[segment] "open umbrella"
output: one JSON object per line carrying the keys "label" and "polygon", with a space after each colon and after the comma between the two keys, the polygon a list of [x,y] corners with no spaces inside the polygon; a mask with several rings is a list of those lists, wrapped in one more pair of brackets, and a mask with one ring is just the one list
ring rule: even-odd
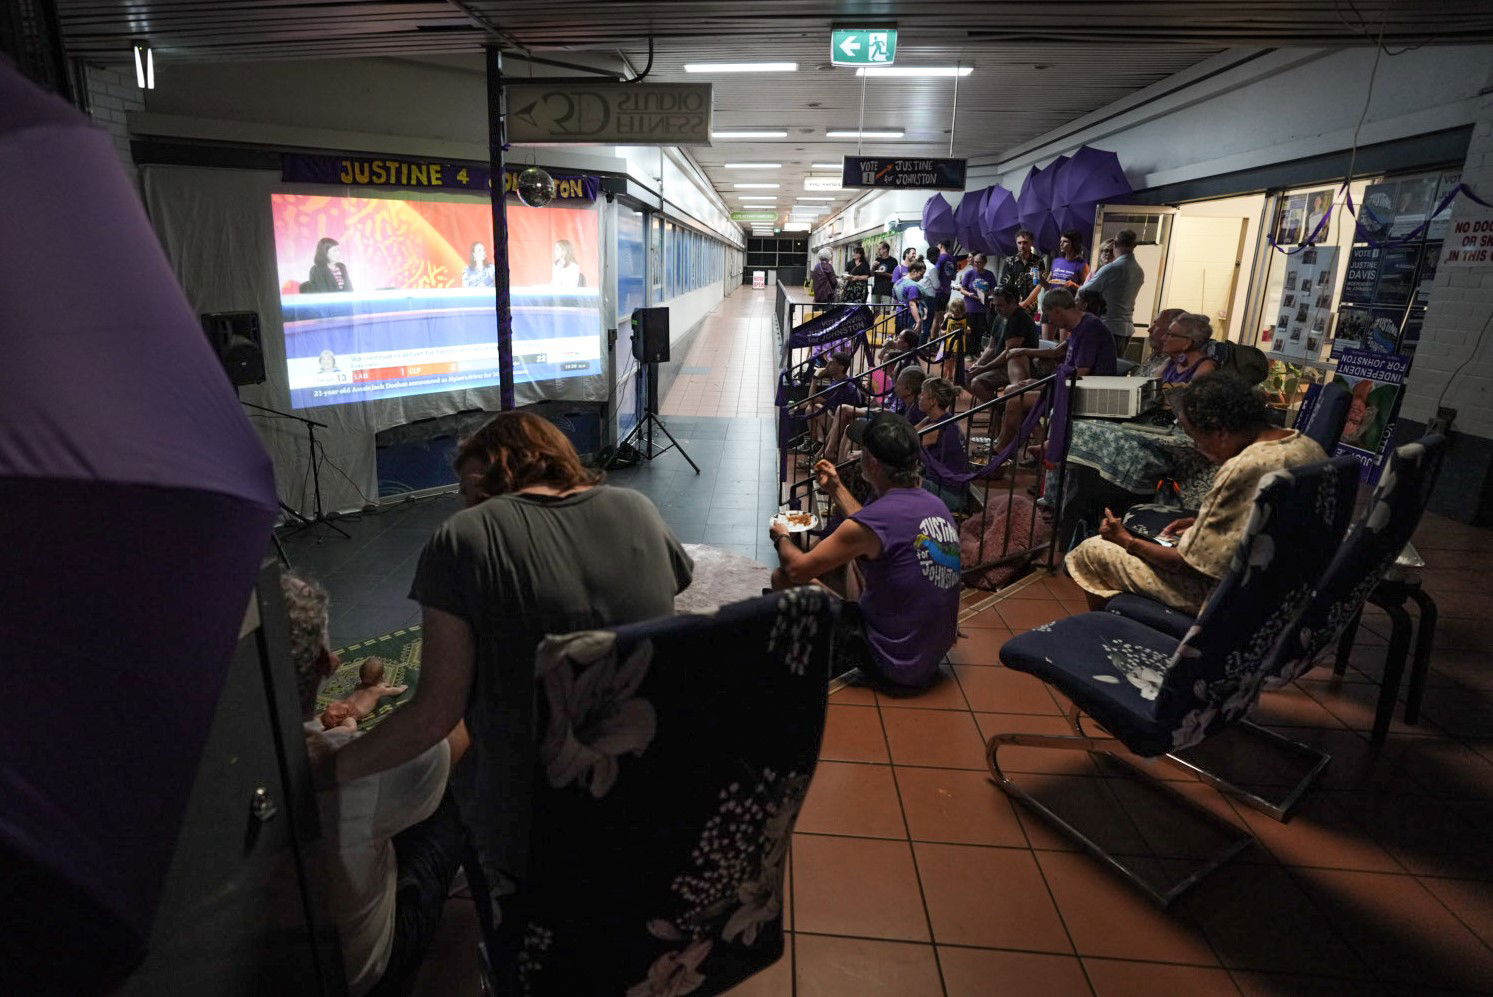
{"label": "open umbrella", "polygon": [[1043,252],[1054,252],[1057,248],[1060,230],[1052,215],[1050,198],[1053,175],[1060,166],[1067,161],[1067,157],[1060,157],[1046,168],[1033,167],[1024,182],[1017,199],[1021,226],[1033,232],[1037,250]]}
{"label": "open umbrella", "polygon": [[95,993],[110,990],[143,954],[184,812],[277,507],[271,466],[176,280],[107,133],[0,62],[0,352],[0,643],[5,656],[4,717],[0,722],[0,866],[0,984],[21,977],[49,992]]}
{"label": "open umbrella", "polygon": [[946,239],[952,240],[958,237],[953,209],[942,194],[935,194],[926,202],[923,210],[922,225],[925,236],[930,243],[935,244]]}
{"label": "open umbrella", "polygon": [[1052,211],[1060,229],[1075,229],[1087,233],[1092,230],[1098,205],[1121,198],[1131,193],[1132,189],[1115,153],[1082,146],[1056,174],[1052,188]]}
{"label": "open umbrella", "polygon": [[981,191],[966,191],[954,211],[957,240],[962,247],[973,250],[977,249],[976,243],[982,242],[979,228]]}
{"label": "open umbrella", "polygon": [[998,184],[988,188],[981,210],[980,230],[986,244],[985,251],[1005,256],[1016,253],[1015,233],[1021,226],[1017,201],[1010,191]]}

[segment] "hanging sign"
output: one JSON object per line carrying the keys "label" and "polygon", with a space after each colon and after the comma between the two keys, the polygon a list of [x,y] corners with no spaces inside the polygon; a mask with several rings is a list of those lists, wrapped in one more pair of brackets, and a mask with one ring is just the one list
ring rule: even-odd
{"label": "hanging sign", "polygon": [[574,143],[624,145],[709,145],[712,117],[712,85],[692,83],[548,83],[514,83],[507,86],[507,136],[509,143]]}
{"label": "hanging sign", "polygon": [[732,211],[729,218],[734,222],[775,222],[777,217],[776,211]]}
{"label": "hanging sign", "polygon": [[894,62],[897,43],[897,30],[892,28],[833,29],[831,43],[831,61],[833,65],[846,66],[891,66]]}
{"label": "hanging sign", "polygon": [[[340,157],[327,155],[283,154],[282,159],[282,180],[287,183],[415,189],[461,190],[488,195],[490,186],[490,169],[488,165],[460,161],[413,159],[389,157]],[[600,178],[596,176],[554,174],[557,201],[594,201],[600,192]],[[518,173],[525,167],[516,166],[505,171],[505,190],[510,196],[515,192]]]}
{"label": "hanging sign", "polygon": [[846,156],[843,161],[842,178],[844,187],[912,189],[964,190],[966,176],[966,159],[898,159]]}
{"label": "hanging sign", "polygon": [[1404,380],[1411,361],[1410,357],[1397,354],[1378,354],[1348,349],[1339,362],[1335,377],[1350,390],[1351,400],[1341,439],[1335,450],[1336,455],[1349,454],[1362,465],[1360,481],[1371,484],[1377,481],[1382,467],[1383,454],[1392,436]]}

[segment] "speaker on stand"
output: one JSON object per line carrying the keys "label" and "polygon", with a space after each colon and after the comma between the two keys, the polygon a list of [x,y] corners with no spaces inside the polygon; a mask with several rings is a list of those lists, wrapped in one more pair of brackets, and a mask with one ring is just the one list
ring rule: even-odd
{"label": "speaker on stand", "polygon": [[[645,371],[645,402],[643,416],[616,448],[603,468],[607,470],[630,444],[642,460],[650,460],[676,448],[698,475],[701,471],[684,449],[668,430],[655,410],[658,387],[657,364],[670,361],[668,307],[636,308],[632,314],[632,352]],[[668,439],[669,445],[655,450],[653,432],[655,428]]]}

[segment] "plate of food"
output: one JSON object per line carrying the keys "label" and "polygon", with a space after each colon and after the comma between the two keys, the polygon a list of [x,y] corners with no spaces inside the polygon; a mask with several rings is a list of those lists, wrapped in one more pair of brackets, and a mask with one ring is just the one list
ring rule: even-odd
{"label": "plate of food", "polygon": [[791,533],[800,533],[817,528],[819,524],[818,517],[812,512],[793,510],[782,510],[771,518],[771,523],[783,526]]}

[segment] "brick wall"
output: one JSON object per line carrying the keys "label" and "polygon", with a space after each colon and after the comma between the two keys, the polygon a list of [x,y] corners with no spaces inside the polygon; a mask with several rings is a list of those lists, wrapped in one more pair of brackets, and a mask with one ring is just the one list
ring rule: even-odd
{"label": "brick wall", "polygon": [[[1484,337],[1480,347],[1476,347],[1478,336],[1493,314],[1493,266],[1442,267],[1438,270],[1407,389],[1403,410],[1405,417],[1422,423],[1434,416],[1438,397],[1445,391],[1443,405],[1458,410],[1455,430],[1493,440],[1493,328]],[[1485,200],[1493,201],[1493,94],[1480,98],[1476,122],[1461,180]],[[1465,198],[1457,198],[1451,210],[1452,224],[1462,217],[1486,217],[1486,211]],[[1471,356],[1471,360],[1448,386],[1448,378]]]}
{"label": "brick wall", "polygon": [[132,67],[120,70],[88,65],[86,69],[87,105],[93,120],[111,135],[121,160],[132,179],[138,177],[131,154],[129,132],[126,114],[145,110],[144,91],[137,88]]}

